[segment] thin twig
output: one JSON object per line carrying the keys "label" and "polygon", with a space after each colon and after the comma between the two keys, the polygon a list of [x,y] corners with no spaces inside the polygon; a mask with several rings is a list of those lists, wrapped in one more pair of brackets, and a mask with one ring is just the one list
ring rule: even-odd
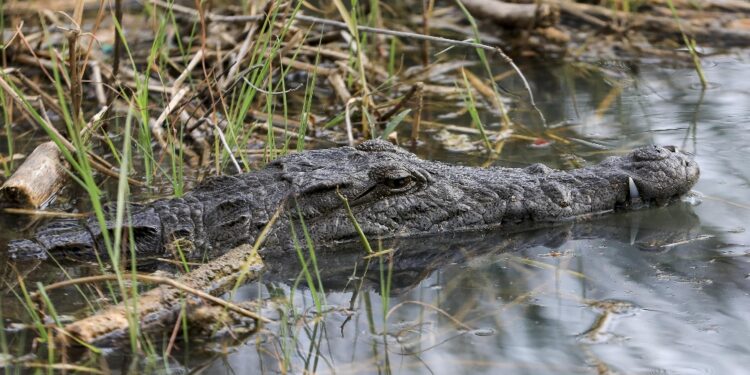
{"label": "thin twig", "polygon": [[386,315],[386,320],[399,308],[404,305],[409,304],[414,304],[428,308],[434,310],[439,313],[443,315],[453,322],[457,326],[461,328],[470,331],[474,329],[460,321],[454,317],[444,310],[432,305],[419,301],[409,300],[411,301],[404,301],[394,306],[390,309]]}
{"label": "thin twig", "polygon": [[151,130],[162,148],[164,150],[169,149],[164,135],[164,130],[162,127],[167,118],[176,108],[180,107],[180,102],[190,89],[188,87],[184,87],[175,93],[156,121],[151,126]]}
{"label": "thin twig", "polygon": [[390,118],[400,111],[403,106],[409,101],[416,92],[424,86],[422,82],[414,84],[409,90],[401,99],[401,100],[385,113],[378,118],[379,121],[382,122],[388,121]]}
{"label": "thin twig", "polygon": [[2,212],[10,214],[30,215],[46,217],[63,218],[83,218],[88,217],[91,213],[73,213],[57,211],[51,211],[30,209],[16,208],[4,208]]}
{"label": "thin twig", "polygon": [[351,118],[351,105],[362,99],[358,97],[356,97],[348,100],[345,105],[345,118],[347,135],[349,146],[354,146],[354,142],[352,125]]}
{"label": "thin twig", "polygon": [[197,64],[200,62],[204,55],[204,50],[200,49],[194,56],[179,76],[174,80],[171,92],[172,97],[173,95],[174,97],[179,90],[181,85],[192,72]]}
{"label": "thin twig", "polygon": [[101,69],[98,61],[91,61],[90,63],[92,75],[92,80],[94,85],[96,97],[98,102],[101,107],[107,107],[107,95],[104,88],[104,83],[103,78],[101,73]]}
{"label": "thin twig", "polygon": [[208,123],[217,133],[223,146],[227,152],[236,169],[239,174],[243,173],[243,172],[230,147],[229,146],[224,134],[220,127],[215,124],[207,117],[202,117],[196,124],[197,127],[202,123]]}
{"label": "thin twig", "polygon": [[75,29],[68,32],[69,58],[69,68],[71,79],[70,95],[71,95],[73,121],[74,125],[79,125],[81,120],[82,90],[82,85],[78,60],[78,37],[80,34],[80,30]]}
{"label": "thin twig", "polygon": [[414,116],[414,120],[411,133],[411,147],[416,147],[418,142],[419,135],[421,124],[423,105],[424,94],[423,89],[424,84],[420,81],[417,85],[417,107],[416,112]]}

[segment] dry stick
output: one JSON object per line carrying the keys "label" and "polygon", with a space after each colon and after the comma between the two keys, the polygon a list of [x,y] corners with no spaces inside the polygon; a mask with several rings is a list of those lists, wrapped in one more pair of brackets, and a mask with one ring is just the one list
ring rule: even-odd
{"label": "dry stick", "polygon": [[166,150],[167,144],[164,135],[164,130],[162,126],[171,112],[177,108],[181,108],[187,103],[180,103],[180,102],[187,92],[188,88],[179,89],[182,84],[190,75],[199,62],[201,62],[205,54],[204,49],[199,49],[179,76],[174,81],[172,87],[169,91],[169,94],[172,98],[159,117],[151,126],[152,132],[162,148]]}
{"label": "dry stick", "polygon": [[200,119],[196,125],[197,127],[201,122],[205,122],[209,124],[217,133],[224,148],[227,152],[236,169],[239,174],[242,174],[243,172],[230,147],[221,128],[215,124],[207,117],[203,117],[205,118]]}
{"label": "dry stick", "polygon": [[200,49],[193,57],[186,67],[182,72],[175,80],[173,84],[171,95],[175,96],[179,89],[182,84],[192,72],[197,64],[200,62],[204,55],[204,50]]}
{"label": "dry stick", "polygon": [[[111,77],[113,81],[117,81],[117,77],[119,72],[120,62],[120,57],[122,53],[122,41],[117,26],[114,29],[114,42],[112,70],[112,75]],[[115,0],[115,19],[118,26],[122,27],[122,20],[123,16],[122,9],[122,0]],[[110,98],[114,100],[114,95]]]}
{"label": "dry stick", "polygon": [[443,315],[453,322],[456,326],[463,329],[472,332],[473,328],[460,321],[454,317],[444,310],[443,310],[438,307],[420,301],[410,300],[408,301],[404,301],[394,306],[387,312],[386,317],[386,322],[392,314],[401,307],[407,304],[414,304],[431,309]]}
{"label": "dry stick", "polygon": [[[582,13],[595,17],[614,22],[614,21],[626,19],[630,20],[630,28],[639,30],[652,31],[662,35],[665,33],[670,33],[679,36],[683,33],[675,25],[672,17],[656,16],[645,14],[612,10],[605,7],[588,4],[578,3],[568,0],[555,0],[561,5],[563,10],[573,15],[577,16]],[[728,29],[722,28],[684,25],[684,32],[692,36],[700,41],[709,41],[719,43],[725,46],[733,45],[742,46],[746,46],[750,41],[750,32],[743,30]]]}
{"label": "dry stick", "polygon": [[[152,132],[159,142],[161,147],[166,150],[167,145],[164,136],[163,124],[170,113],[177,109],[181,109],[193,98],[190,98],[182,104],[180,102],[186,94],[189,88],[185,88],[179,89],[183,82],[188,78],[199,62],[203,61],[205,54],[204,49],[200,49],[193,57],[181,74],[176,78],[170,91],[172,98],[170,102],[161,114],[159,118],[151,125]],[[192,155],[191,159],[198,158],[196,154],[186,147],[180,141],[183,150],[187,153]]]}
{"label": "dry stick", "polygon": [[[434,0],[422,0],[423,10],[422,20],[423,32],[424,35],[430,35],[430,18],[432,14],[432,9],[434,5]],[[422,60],[423,66],[427,67],[430,63],[429,54],[429,50],[430,46],[429,41],[424,40],[422,47]]]}
{"label": "dry stick", "polygon": [[562,12],[566,13],[570,15],[578,18],[583,21],[600,28],[605,29],[609,27],[609,24],[593,16],[589,15],[583,11],[578,9],[575,7],[570,5],[568,1],[559,1],[558,4]]}
{"label": "dry stick", "polygon": [[251,109],[248,111],[248,115],[252,118],[259,121],[270,121],[272,124],[280,127],[279,130],[284,131],[283,126],[286,125],[289,127],[289,132],[295,132],[299,130],[300,124],[299,120],[289,119],[280,114],[273,114],[269,119],[268,112]]}
{"label": "dry stick", "polygon": [[338,72],[328,76],[328,80],[334,90],[339,98],[342,102],[347,103],[351,98],[351,94],[347,88],[343,78]]}
{"label": "dry stick", "polygon": [[316,71],[318,76],[323,76],[328,77],[339,72],[335,69],[320,66],[316,66],[302,61],[296,60],[286,57],[281,57],[281,63],[286,66],[290,66],[296,69],[306,71],[310,73],[315,73]]}
{"label": "dry stick", "polygon": [[95,88],[95,93],[100,106],[101,107],[107,107],[107,96],[104,87],[103,78],[101,73],[101,69],[98,61],[91,61],[90,64],[91,68],[92,78]]}
{"label": "dry stick", "polygon": [[64,374],[68,372],[78,373],[83,374],[87,373],[94,374],[105,374],[105,372],[97,369],[72,364],[62,363],[30,362],[25,359],[22,361],[12,362],[13,366],[17,366],[21,368],[34,369],[41,373],[41,370],[46,370],[49,372],[53,372],[49,370],[56,370]]}
{"label": "dry stick", "polygon": [[[530,85],[518,66],[514,62],[500,47],[495,47],[480,43],[468,41],[463,41],[440,37],[415,33],[384,29],[365,26],[357,26],[358,31],[426,41],[457,46],[476,48],[491,51],[497,53],[503,61],[510,65],[516,72],[521,80],[529,96],[529,103],[536,111],[546,128],[547,123],[546,119],[541,111],[536,104],[534,98]],[[266,16],[229,16],[217,15],[210,13],[205,13],[204,16],[206,20],[218,22],[246,22],[257,21]],[[347,30],[350,27],[344,22],[296,14],[295,20],[308,23],[325,25]],[[196,10],[185,7],[167,3],[159,0],[151,0],[153,4],[197,17],[198,13]]]}
{"label": "dry stick", "polygon": [[172,98],[168,104],[164,109],[160,115],[151,126],[151,130],[157,140],[162,148],[162,149],[166,150],[168,146],[164,134],[165,132],[162,126],[168,117],[172,112],[176,108],[180,105],[180,102],[190,89],[186,87],[179,90]]}
{"label": "dry stick", "polygon": [[32,207],[39,208],[45,206],[59,189],[63,186],[66,178],[65,167],[61,160],[61,154],[54,142],[48,141],[38,146],[24,162],[0,188],[0,200],[15,206]]}
{"label": "dry stick", "polygon": [[222,90],[226,90],[232,82],[234,82],[242,62],[250,49],[251,43],[254,37],[255,32],[257,29],[256,25],[253,24],[250,29],[239,50],[232,64],[228,73],[224,79],[220,86]]}
{"label": "dry stick", "polygon": [[423,90],[423,83],[419,82],[416,86],[417,86],[417,109],[414,118],[411,134],[411,139],[412,147],[416,147],[418,142],[419,133],[421,124],[421,120],[423,107],[423,99],[424,95]]}
{"label": "dry stick", "polygon": [[4,208],[3,212],[11,214],[30,215],[41,217],[66,218],[73,218],[80,219],[85,218],[90,216],[90,212],[78,213],[72,213],[61,211],[52,211],[31,209],[15,208]]}
{"label": "dry stick", "polygon": [[559,19],[559,10],[547,3],[540,2],[528,4],[520,4],[512,3],[496,0],[461,0],[465,7],[474,15],[485,19],[489,19],[496,23],[506,27],[513,27],[517,28],[543,26],[548,26],[556,24]]}
{"label": "dry stick", "polygon": [[[245,244],[235,248],[215,259],[179,277],[177,281],[169,279],[168,285],[142,293],[138,298],[138,311],[140,323],[144,331],[150,328],[158,328],[168,324],[174,318],[173,309],[182,303],[181,292],[187,292],[264,323],[269,323],[270,320],[216,297],[236,288],[250,279],[258,276],[265,264],[257,253],[286,206],[286,199],[279,204],[275,212],[258,236],[253,245]],[[91,316],[69,324],[64,329],[73,336],[87,343],[92,343],[121,338],[127,339],[127,333],[129,323],[127,307],[122,303]],[[69,279],[68,283],[77,281]]]}
{"label": "dry stick", "polygon": [[80,76],[79,75],[80,71],[78,65],[78,47],[77,42],[80,31],[78,30],[71,30],[68,35],[69,53],[69,69],[71,77],[71,87],[70,87],[72,106],[73,123],[77,125],[81,118],[82,85]]}
{"label": "dry stick", "polygon": [[[349,147],[350,146],[354,147],[353,129],[351,119],[350,117],[351,113],[350,109],[351,105],[362,99],[358,97],[356,97],[348,100],[345,105],[345,116],[346,128]],[[364,118],[364,113],[363,116]]]}
{"label": "dry stick", "polygon": [[164,358],[169,358],[173,349],[179,332],[181,327],[181,322],[184,318],[183,317],[185,310],[181,310],[174,324],[166,350],[164,352]]}
{"label": "dry stick", "polygon": [[[330,49],[320,49],[316,47],[302,45],[299,49],[299,54],[305,54],[309,56],[322,56],[329,57],[338,62],[340,60],[348,61],[349,57],[348,54],[338,51]],[[389,74],[379,65],[370,63],[369,61],[364,61],[363,64],[367,70],[376,75],[378,79],[384,81],[389,78]],[[348,67],[347,63],[343,63],[344,67]]]}
{"label": "dry stick", "polygon": [[[198,289],[169,278],[150,275],[137,274],[129,276],[141,282],[157,284],[164,284],[206,300],[247,317],[270,324],[270,320],[244,308]],[[118,281],[118,275],[111,274],[107,275],[99,275],[67,280],[45,286],[43,291],[48,292],[52,290],[74,285],[96,283],[108,281]],[[31,297],[36,300],[39,299],[40,292],[32,292]]]}
{"label": "dry stick", "polygon": [[18,153],[14,153],[16,154],[5,156],[0,156],[0,164],[5,163],[13,162],[22,160],[26,158],[26,155]]}
{"label": "dry stick", "polygon": [[[104,0],[99,0],[99,5],[97,14],[95,18],[94,24],[91,31],[85,34],[89,37],[89,41],[85,51],[83,60],[81,64],[81,70],[80,75],[84,76],[88,65],[94,43],[97,39],[95,37],[101,25],[105,12]],[[83,19],[81,18],[76,21],[79,29],[83,23]],[[101,105],[107,105],[105,103]]]}
{"label": "dry stick", "polygon": [[395,105],[387,112],[377,119],[382,122],[387,121],[393,116],[400,111],[400,110],[412,97],[417,91],[417,90],[421,90],[424,85],[420,81],[420,83],[413,85],[407,93],[403,96],[399,102]]}
{"label": "dry stick", "polygon": [[63,111],[58,102],[35,82],[27,78],[25,74],[17,74],[13,76],[17,78],[27,87],[32,90],[35,94],[39,95],[48,106],[57,114],[62,118],[64,117]]}
{"label": "dry stick", "polygon": [[[32,56],[34,58],[28,58],[28,56],[22,55],[17,56],[14,58],[18,61],[24,60],[31,65],[37,65],[44,74],[49,80],[50,82],[54,82],[55,80],[52,76],[47,69],[48,68],[55,69],[51,61],[48,62],[48,64],[43,64],[41,59],[36,55],[34,48],[32,48],[21,29],[22,24],[19,24],[16,31],[19,36],[20,40]],[[66,84],[70,84],[66,75],[61,75]]]}
{"label": "dry stick", "polygon": [[[141,294],[138,298],[137,312],[142,331],[147,331],[158,327],[162,324],[167,324],[174,318],[172,310],[183,301],[181,297],[184,292],[202,299],[221,306],[245,316],[264,322],[269,319],[215,296],[221,294],[232,284],[223,279],[229,278],[234,279],[232,275],[223,275],[221,269],[212,269],[210,263],[202,266],[177,280],[147,275],[134,275],[139,282],[146,282],[164,284],[160,287],[153,289]],[[96,314],[68,324],[64,328],[72,337],[89,344],[96,344],[108,341],[119,341],[127,339],[127,332],[129,325],[128,315],[130,308],[121,303],[106,309]],[[102,275],[66,281],[71,284],[107,281],[117,280],[117,275]],[[236,271],[234,264],[228,263],[223,268]],[[189,275],[203,272],[194,279],[189,279]],[[211,282],[213,275],[217,278],[220,285]],[[262,267],[262,261],[256,257],[258,267]],[[50,286],[62,287],[61,282]],[[231,261],[237,263],[239,259],[231,259]],[[227,258],[221,257],[213,262]],[[230,255],[237,255],[231,251]]]}

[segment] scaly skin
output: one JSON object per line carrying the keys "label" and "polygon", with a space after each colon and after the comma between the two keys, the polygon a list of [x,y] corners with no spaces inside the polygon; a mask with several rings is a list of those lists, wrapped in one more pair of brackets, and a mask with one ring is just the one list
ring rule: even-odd
{"label": "scaly skin", "polygon": [[[173,251],[177,242],[192,258],[217,256],[242,243],[252,243],[280,205],[284,210],[265,243],[264,251],[290,251],[292,245],[290,224],[294,223],[298,237],[302,237],[300,221],[301,216],[316,246],[326,246],[354,239],[358,236],[337,193],[347,197],[357,221],[368,238],[406,236],[497,227],[501,230],[515,230],[535,223],[560,221],[579,216],[652,203],[663,204],[688,192],[699,178],[699,168],[690,156],[669,147],[647,146],[620,157],[611,157],[596,166],[569,171],[559,171],[537,164],[524,168],[471,168],[423,160],[387,142],[375,140],[357,146],[304,152],[278,159],[257,172],[211,179],[181,198],[156,201],[146,205],[130,207],[131,224],[138,256],[164,256]],[[10,242],[10,252],[13,258],[45,257],[48,252],[93,258],[95,250],[104,255],[100,225],[92,218],[82,225],[69,221],[55,221],[38,230],[33,239]],[[114,229],[114,222],[108,222],[108,229]]]}

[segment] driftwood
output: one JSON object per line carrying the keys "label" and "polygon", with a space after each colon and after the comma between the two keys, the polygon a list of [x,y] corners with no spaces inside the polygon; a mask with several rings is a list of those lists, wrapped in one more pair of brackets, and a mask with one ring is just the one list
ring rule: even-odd
{"label": "driftwood", "polygon": [[[741,12],[750,13],[750,4],[745,0],[702,0],[699,2],[695,2],[691,0],[671,0],[676,8],[693,8],[697,6],[699,9],[706,10],[717,10],[727,12]],[[667,0],[652,0],[653,3],[663,6],[667,6]]]}
{"label": "driftwood", "polygon": [[557,23],[559,19],[559,11],[557,7],[552,4],[541,2],[537,4],[524,4],[508,3],[497,0],[460,0],[464,5],[475,17],[490,20],[499,25],[505,27],[544,27],[551,26]]}
{"label": "driftwood", "polygon": [[733,46],[746,47],[750,42],[750,31],[739,29],[733,29],[716,25],[707,25],[700,21],[693,22],[689,19],[681,19],[682,31],[672,15],[656,16],[634,12],[614,11],[605,7],[595,5],[579,3],[567,0],[559,0],[557,3],[564,14],[580,20],[600,28],[608,28],[615,24],[626,24],[628,28],[644,32],[654,33],[659,36],[668,35],[677,38],[681,37],[683,31],[688,35],[695,38],[697,42],[704,42],[714,46],[722,46],[729,47]]}
{"label": "driftwood", "polygon": [[67,176],[65,164],[61,160],[61,154],[54,142],[49,141],[39,145],[16,171],[0,188],[0,201],[4,205],[16,207],[24,207],[39,208],[45,206],[59,189],[63,187]]}
{"label": "driftwood", "polygon": [[[262,260],[251,245],[242,245],[230,251],[224,255],[191,271],[174,280],[150,276],[140,277],[141,281],[164,284],[138,296],[136,318],[140,324],[139,331],[143,333],[169,331],[180,316],[183,300],[191,310],[203,305],[207,302],[221,305],[229,310],[264,321],[267,320],[228,302],[221,300],[217,297],[231,290],[235,285],[256,279],[264,266]],[[70,339],[97,346],[112,346],[126,342],[129,338],[129,325],[128,314],[133,314],[134,308],[129,301],[128,305],[121,303],[106,309],[96,314],[71,323],[64,327],[65,334],[58,337],[62,344],[67,345],[76,343]],[[59,284],[71,285],[71,281]]]}

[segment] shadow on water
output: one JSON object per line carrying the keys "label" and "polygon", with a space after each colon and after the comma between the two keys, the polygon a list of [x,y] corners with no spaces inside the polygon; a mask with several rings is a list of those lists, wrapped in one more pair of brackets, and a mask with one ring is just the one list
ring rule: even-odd
{"label": "shadow on water", "polygon": [[[602,369],[637,369],[648,372],[682,365],[674,362],[684,350],[690,350],[701,335],[709,335],[725,317],[697,314],[705,305],[722,306],[738,296],[704,292],[743,278],[750,270],[748,265],[723,262],[723,267],[704,267],[721,259],[725,246],[716,236],[703,231],[691,204],[680,202],[669,207],[615,214],[516,233],[470,232],[447,236],[401,239],[383,243],[385,248],[394,248],[390,302],[384,309],[380,288],[379,265],[371,263],[366,273],[360,245],[347,252],[320,250],[317,254],[331,310],[320,324],[329,331],[321,344],[304,335],[312,329],[312,322],[298,323],[295,353],[304,354],[306,348],[323,344],[320,355],[326,357],[315,371],[326,372],[405,372],[466,373],[508,371],[515,373],[568,373]],[[293,294],[288,286],[299,274],[298,263],[271,256],[265,282],[243,288],[244,297],[250,299]],[[251,350],[241,349],[228,356],[215,370],[228,365],[236,370],[250,362],[275,367],[277,336]],[[295,306],[314,308],[308,291],[294,292]],[[304,369],[304,355],[294,357],[293,368]],[[670,330],[686,323],[696,332]],[[648,349],[672,341],[668,348]],[[676,312],[673,303],[682,307]]]}
{"label": "shadow on water", "polygon": [[[608,215],[515,233],[475,232],[384,241],[373,246],[394,250],[392,255],[366,261],[359,243],[333,249],[317,249],[318,264],[325,290],[323,314],[317,315],[315,300],[304,283],[295,255],[267,256],[268,270],[260,281],[242,287],[233,298],[240,300],[264,300],[264,314],[280,320],[254,335],[184,343],[180,341],[169,359],[156,359],[160,367],[167,363],[174,371],[215,373],[276,372],[357,373],[452,373],[561,374],[573,373],[684,374],[743,374],[750,365],[750,322],[746,314],[750,301],[750,237],[745,229],[750,218],[750,133],[743,131],[750,112],[746,59],[738,56],[716,57],[706,72],[714,84],[709,91],[695,90],[692,70],[679,68],[601,64],[595,68],[575,64],[525,69],[551,128],[528,127],[528,136],[558,139],[546,147],[532,147],[530,142],[508,142],[497,165],[516,166],[539,162],[563,168],[571,154],[592,162],[641,144],[674,144],[695,154],[703,174],[696,188],[702,195],[701,204],[679,202],[670,206]],[[486,163],[485,153],[446,152],[436,131],[427,130],[417,152],[422,157],[472,165]],[[63,279],[62,268],[48,262],[23,268],[27,285]],[[27,313],[12,294],[5,293],[0,307],[5,325],[28,320]],[[63,292],[51,296],[61,314],[78,314],[85,304]],[[0,248],[22,228],[17,218],[1,214]],[[109,353],[110,368],[117,372],[149,369],[148,364],[133,363],[115,353]],[[424,110],[425,117],[439,118],[446,111],[437,100]],[[98,272],[87,265],[66,267],[72,278]],[[29,347],[31,338],[8,331],[10,344]],[[16,278],[0,253],[6,287]],[[498,129],[497,115],[482,111],[489,130]],[[517,107],[513,116],[533,124],[533,115]],[[451,121],[467,123],[467,116]],[[506,88],[518,92],[511,81]]]}

